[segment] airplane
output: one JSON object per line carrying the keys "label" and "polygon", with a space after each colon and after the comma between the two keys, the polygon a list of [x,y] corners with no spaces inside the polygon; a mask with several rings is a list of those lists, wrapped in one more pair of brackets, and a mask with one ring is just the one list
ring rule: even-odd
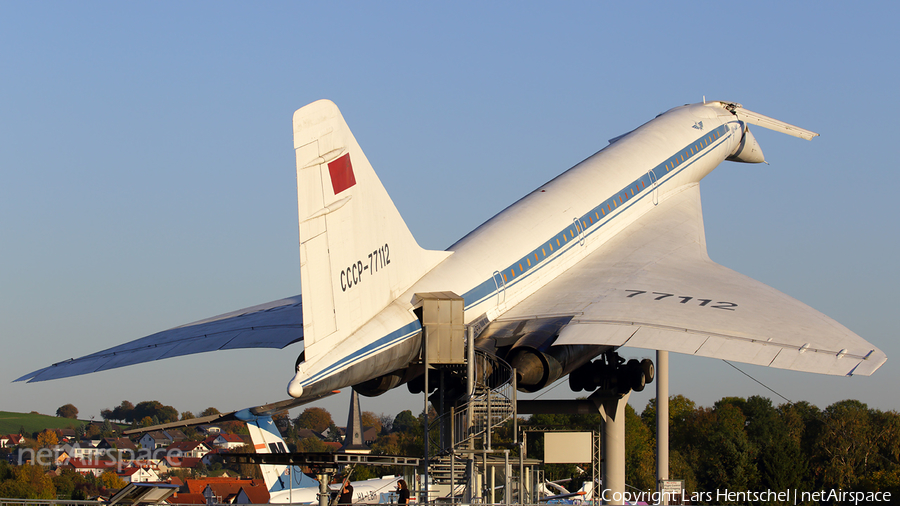
{"label": "airplane", "polygon": [[322,99],[297,110],[292,118],[297,171],[301,288],[303,294],[184,325],[77,359],[69,359],[25,375],[15,381],[44,381],[177,356],[214,350],[254,347],[284,348],[300,342],[295,369],[285,376],[289,397],[278,409],[300,405],[350,385],[363,395],[378,395],[407,382],[411,391],[422,390],[423,367],[418,361],[423,327],[413,308],[416,293],[449,292],[463,295],[465,323],[477,329],[476,345],[515,366],[519,390],[534,392],[566,376],[573,391],[593,391],[613,383],[637,389],[653,376],[646,363],[626,363],[615,354],[619,346],[660,350],[794,370],[837,375],[872,375],[888,358],[882,351],[831,318],[770,287],[711,261],[707,254],[698,183],[722,162],[762,163],[766,159],[749,126],[755,125],[811,141],[818,134],[745,109],[737,102],[713,101],[678,106],[609,141],[601,150],[529,193],[441,252],[420,248],[334,103]]}
{"label": "airplane", "polygon": [[[319,482],[305,475],[297,466],[266,464],[259,467],[270,495],[269,502],[273,504],[319,504]],[[271,415],[255,415],[248,409],[235,413],[235,418],[246,423],[256,453],[287,453],[287,447]],[[366,504],[389,502],[388,500],[382,501],[382,493],[386,500],[395,490],[396,486],[401,477],[397,476],[384,477],[352,482],[353,490],[353,503]],[[331,495],[339,493],[342,483],[328,484]]]}

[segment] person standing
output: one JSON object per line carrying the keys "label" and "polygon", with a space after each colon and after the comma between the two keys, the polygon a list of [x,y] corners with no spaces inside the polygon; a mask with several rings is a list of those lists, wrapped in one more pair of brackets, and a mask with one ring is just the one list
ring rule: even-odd
{"label": "person standing", "polygon": [[343,505],[351,505],[353,502],[353,487],[348,481],[344,481],[341,493],[339,497],[338,504]]}
{"label": "person standing", "polygon": [[410,494],[407,484],[404,479],[400,479],[397,483],[398,497],[398,505],[402,506],[406,506],[409,500]]}

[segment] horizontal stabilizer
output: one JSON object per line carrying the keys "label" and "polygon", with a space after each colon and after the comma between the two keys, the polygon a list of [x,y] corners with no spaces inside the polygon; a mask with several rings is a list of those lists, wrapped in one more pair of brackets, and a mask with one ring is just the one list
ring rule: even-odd
{"label": "horizontal stabilizer", "polygon": [[291,344],[303,340],[301,296],[297,296],[239,310],[160,332],[111,348],[75,359],[63,361],[25,375],[15,380],[32,382],[63,378],[173,357],[226,349],[255,348],[270,348],[281,349]]}

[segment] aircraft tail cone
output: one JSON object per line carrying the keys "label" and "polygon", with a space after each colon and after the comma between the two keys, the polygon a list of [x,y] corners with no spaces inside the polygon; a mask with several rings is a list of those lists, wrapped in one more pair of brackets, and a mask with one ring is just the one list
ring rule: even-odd
{"label": "aircraft tail cone", "polygon": [[766,163],[762,149],[749,129],[745,124],[741,142],[735,150],[726,160],[746,163]]}

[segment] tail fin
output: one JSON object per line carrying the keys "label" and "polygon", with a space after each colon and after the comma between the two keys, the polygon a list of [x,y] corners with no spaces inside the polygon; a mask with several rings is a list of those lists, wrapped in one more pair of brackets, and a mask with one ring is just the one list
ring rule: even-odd
{"label": "tail fin", "polygon": [[[271,416],[260,416],[252,415],[247,409],[236,414],[238,418],[246,422],[252,443],[257,453],[284,453],[288,451],[285,443]],[[270,494],[285,490],[302,488],[316,485],[315,481],[305,475],[299,467],[293,465],[289,472],[287,465],[259,465],[262,475]]]}
{"label": "tail fin", "polygon": [[[296,155],[300,230],[301,285],[303,301],[304,354],[307,359],[325,352],[377,314],[426,273],[448,256],[449,252],[425,250],[418,245],[356,141],[335,104],[327,100],[319,100],[296,111],[293,118],[294,144]],[[326,340],[330,346],[318,345]]]}

